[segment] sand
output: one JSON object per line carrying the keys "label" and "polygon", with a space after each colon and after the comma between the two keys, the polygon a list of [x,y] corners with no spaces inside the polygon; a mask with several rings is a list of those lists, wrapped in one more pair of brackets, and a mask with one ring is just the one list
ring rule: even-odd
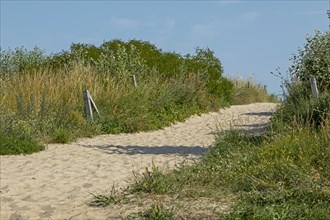
{"label": "sand", "polygon": [[231,128],[235,128],[258,132],[268,126],[272,111],[276,108],[276,104],[266,103],[257,103],[246,105],[234,106],[215,112],[192,117],[185,121],[157,131],[131,134],[107,135],[98,136],[93,138],[85,138],[69,144],[49,144],[45,150],[31,155],[0,156],[1,167],[0,192],[1,206],[0,219],[118,219],[124,213],[105,208],[97,208],[89,206],[93,194],[101,194],[111,190],[113,185],[120,188],[126,187],[133,176],[132,172],[140,172],[147,167],[151,167],[152,163],[165,169],[171,169],[183,162],[197,161],[210,145],[214,143],[216,130],[227,130]]}

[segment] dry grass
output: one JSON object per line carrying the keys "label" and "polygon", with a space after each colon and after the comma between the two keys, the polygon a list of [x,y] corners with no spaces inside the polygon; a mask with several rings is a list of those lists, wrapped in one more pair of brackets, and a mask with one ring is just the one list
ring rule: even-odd
{"label": "dry grass", "polygon": [[240,77],[236,77],[238,78],[233,78],[232,80],[234,84],[234,88],[232,104],[234,105],[241,104],[246,104],[258,102],[279,102],[279,101],[275,95],[270,95],[267,91],[266,86],[260,84],[256,84],[254,78],[250,77],[246,80]]}
{"label": "dry grass", "polygon": [[87,88],[89,89],[90,93],[97,97],[104,97],[104,95],[111,100],[119,98],[115,96],[123,92],[122,91],[118,91],[120,88],[113,78],[98,74],[90,67],[77,63],[76,63],[74,68],[67,71],[63,69],[56,71],[49,69],[38,70],[27,74],[15,74],[2,80],[0,94],[2,98],[0,104],[0,108],[6,111],[16,112],[20,109],[17,109],[17,97],[21,96],[26,104],[33,99],[34,105],[34,111],[39,112],[42,100],[45,99],[50,103],[70,103],[71,106],[78,109],[81,105],[82,91]]}

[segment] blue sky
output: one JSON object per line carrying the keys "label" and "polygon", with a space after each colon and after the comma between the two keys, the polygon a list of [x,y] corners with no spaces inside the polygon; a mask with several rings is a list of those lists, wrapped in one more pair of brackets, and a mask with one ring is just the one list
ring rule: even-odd
{"label": "blue sky", "polygon": [[99,45],[103,42],[115,39],[128,40],[135,39],[149,41],[165,51],[174,51],[183,55],[194,52],[196,47],[210,48],[221,61],[226,75],[232,77],[241,76],[245,78],[253,76],[256,82],[266,85],[270,93],[281,94],[280,80],[269,73],[280,67],[282,73],[286,73],[288,68],[291,64],[289,60],[299,47],[303,47],[307,33],[313,35],[316,29],[323,31],[328,31],[329,21],[326,12],[329,8],[329,0],[293,1],[252,1],[248,0],[222,1],[112,1],[71,1],[59,0],[55,1],[43,0],[36,1],[22,0],[1,0],[1,48],[5,49],[23,46],[27,49],[31,49],[36,46],[45,50],[47,54],[69,49],[71,43],[85,43]]}

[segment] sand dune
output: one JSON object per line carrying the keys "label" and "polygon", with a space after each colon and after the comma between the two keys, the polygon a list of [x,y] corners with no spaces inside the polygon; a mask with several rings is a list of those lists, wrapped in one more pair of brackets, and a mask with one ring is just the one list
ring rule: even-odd
{"label": "sand dune", "polygon": [[132,176],[133,171],[139,172],[146,167],[150,167],[153,161],[157,166],[169,169],[182,162],[197,160],[215,140],[216,129],[227,130],[231,127],[252,131],[260,131],[268,125],[271,113],[277,105],[269,103],[257,103],[247,105],[235,106],[215,112],[192,117],[182,123],[178,123],[158,131],[132,134],[104,135],[91,138],[81,139],[71,144],[50,144],[45,151],[30,155],[6,156],[0,156],[1,168],[0,192],[1,206],[0,219],[115,219],[121,215],[106,208],[95,208],[88,205],[92,198],[91,193],[103,193],[111,188],[113,184],[119,187],[126,187]]}

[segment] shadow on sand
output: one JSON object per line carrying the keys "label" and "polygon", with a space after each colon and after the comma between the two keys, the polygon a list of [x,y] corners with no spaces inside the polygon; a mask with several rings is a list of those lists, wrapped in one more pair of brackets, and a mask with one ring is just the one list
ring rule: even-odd
{"label": "shadow on sand", "polygon": [[109,154],[120,154],[135,155],[139,154],[166,155],[178,155],[183,156],[194,155],[199,156],[203,154],[207,151],[207,148],[205,148],[198,146],[128,146],[106,145],[79,145],[81,146],[91,148],[95,148]]}
{"label": "shadow on sand", "polygon": [[264,116],[272,116],[273,114],[273,112],[249,112],[251,113],[246,113],[242,115],[255,116],[261,116],[259,117]]}

